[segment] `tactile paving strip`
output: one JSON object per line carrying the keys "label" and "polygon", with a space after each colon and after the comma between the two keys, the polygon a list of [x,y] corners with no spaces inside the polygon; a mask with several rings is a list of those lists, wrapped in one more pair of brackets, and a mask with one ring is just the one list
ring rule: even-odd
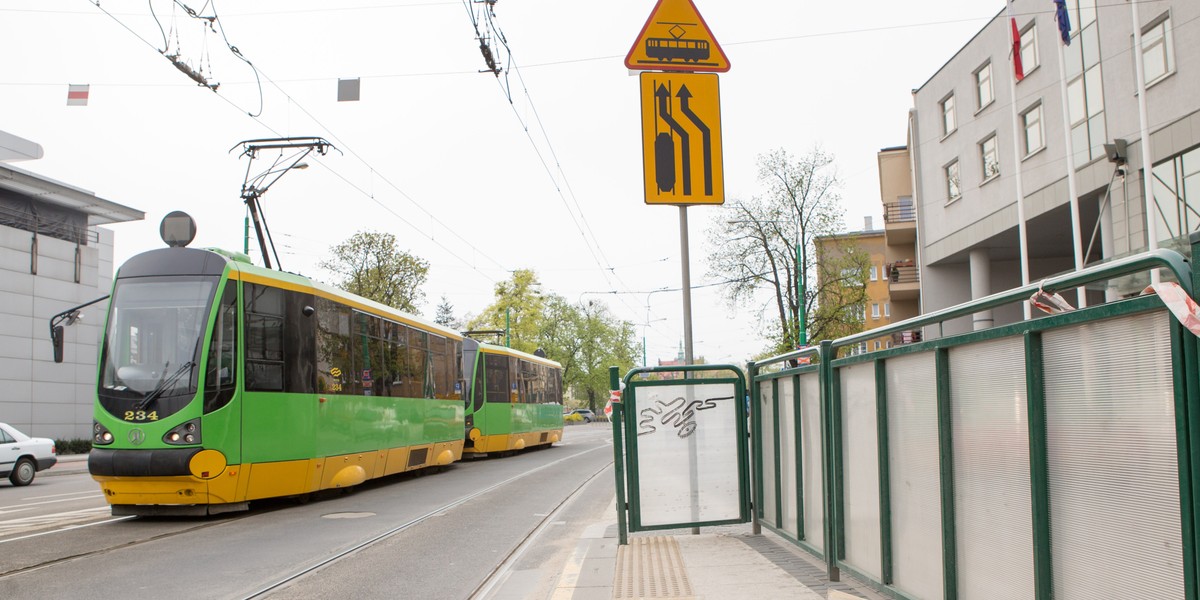
{"label": "tactile paving strip", "polygon": [[693,598],[693,592],[682,559],[678,544],[672,537],[662,536],[630,538],[628,545],[618,547],[617,565],[614,577],[613,599],[663,598],[676,599]]}

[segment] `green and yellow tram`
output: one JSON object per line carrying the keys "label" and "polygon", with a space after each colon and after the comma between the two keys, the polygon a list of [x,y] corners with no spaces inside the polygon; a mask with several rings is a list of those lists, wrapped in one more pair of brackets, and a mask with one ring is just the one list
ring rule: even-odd
{"label": "green and yellow tram", "polygon": [[468,338],[464,342],[465,364],[474,366],[466,374],[471,382],[466,407],[466,445],[464,451],[471,454],[505,453],[541,445],[550,445],[561,440],[563,430],[561,365],[542,356],[528,354],[505,347],[482,343]]}
{"label": "green and yellow tram", "polygon": [[[556,362],[502,348],[482,345],[451,330],[300,276],[255,266],[242,254],[183,247],[186,242],[133,256],[117,272],[102,342],[89,469],[115,514],[203,515],[246,509],[251,501],[353,486],[373,478],[460,461],[466,442],[473,451],[499,451],[558,441],[561,436],[561,380]],[[465,390],[469,381],[506,390],[504,406],[493,406],[491,388],[483,393],[485,408],[476,407]],[[503,357],[503,371],[493,357]]]}

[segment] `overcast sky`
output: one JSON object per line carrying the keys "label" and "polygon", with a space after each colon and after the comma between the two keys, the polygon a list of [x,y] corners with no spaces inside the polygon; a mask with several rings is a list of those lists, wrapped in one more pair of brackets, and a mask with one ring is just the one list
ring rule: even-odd
{"label": "overcast sky", "polygon": [[[146,221],[116,225],[116,262],[160,245],[158,223],[171,210],[185,210],[198,221],[197,245],[242,249],[244,209],[239,194],[248,161],[230,149],[243,139],[321,135],[342,150],[308,162],[312,168],[288,173],[261,200],[285,269],[329,281],[317,265],[332,246],[362,229],[389,231],[398,237],[402,248],[431,262],[424,314],[430,317],[444,294],[460,316],[477,313],[493,299],[493,286],[516,268],[534,268],[547,290],[575,301],[601,301],[647,334],[650,363],[675,356],[683,337],[680,292],[647,293],[680,285],[679,209],[643,204],[638,80],[622,64],[655,1],[498,0],[494,18],[512,50],[511,106],[498,77],[478,72],[484,65],[467,6],[457,0],[219,1],[214,9],[226,37],[259,72],[234,57],[221,35],[165,0],[25,0],[6,0],[0,10],[0,129],[42,144],[46,158],[16,165],[146,212]],[[778,147],[800,156],[817,146],[833,154],[842,179],[847,231],[862,229],[866,214],[881,224],[876,158],[878,149],[904,144],[912,89],[920,86],[1005,5],[999,0],[960,0],[821,2],[810,0],[695,0],[733,68],[720,76],[725,192],[729,201],[758,194],[755,157]],[[713,362],[743,362],[764,346],[758,325],[762,306],[727,307],[716,287],[700,287],[693,293],[695,354]],[[689,208],[693,286],[708,285],[708,228],[717,208]],[[159,54],[165,45],[219,86],[216,94],[198,86]],[[361,101],[337,102],[337,79],[361,77]],[[67,84],[91,84],[88,106],[66,106]],[[202,15],[214,15],[213,2],[188,1]]]}

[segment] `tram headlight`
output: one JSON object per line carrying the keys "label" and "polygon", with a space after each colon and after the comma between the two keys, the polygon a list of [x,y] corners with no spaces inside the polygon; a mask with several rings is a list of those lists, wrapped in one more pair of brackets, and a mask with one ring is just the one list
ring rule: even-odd
{"label": "tram headlight", "polygon": [[193,419],[177,426],[168,431],[164,436],[163,440],[166,444],[173,445],[192,445],[201,443],[200,423],[200,419]]}
{"label": "tram headlight", "polygon": [[114,438],[111,432],[104,426],[98,422],[93,421],[93,445],[105,445],[113,443]]}

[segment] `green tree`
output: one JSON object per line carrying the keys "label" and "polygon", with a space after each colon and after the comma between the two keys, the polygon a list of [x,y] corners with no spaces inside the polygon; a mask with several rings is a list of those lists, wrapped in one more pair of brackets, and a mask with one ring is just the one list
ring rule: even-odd
{"label": "green tree", "polygon": [[454,313],[454,307],[449,301],[447,297],[443,295],[436,309],[436,313],[434,318],[434,322],[443,326],[454,329],[461,329],[462,325],[461,321]]}
{"label": "green tree", "polygon": [[543,296],[542,287],[534,270],[520,269],[513,272],[510,279],[497,283],[494,288],[495,301],[467,323],[467,330],[505,330],[507,325],[510,346],[515,349],[531,353],[538,348],[538,339],[545,300]]}
{"label": "green tree", "polygon": [[503,330],[506,312],[510,323],[510,346],[529,353],[541,348],[548,358],[562,364],[564,388],[586,399],[588,407],[595,411],[606,396],[608,385],[608,367],[617,366],[624,371],[636,365],[639,349],[635,336],[634,324],[615,318],[603,303],[590,302],[576,305],[556,294],[544,292],[534,272],[529,270],[517,270],[510,279],[495,285],[496,300],[468,323],[468,330]]}
{"label": "green tree", "polygon": [[420,288],[426,282],[429,266],[427,261],[399,249],[395,236],[389,233],[366,231],[359,231],[345,241],[331,248],[332,258],[322,261],[319,266],[341,277],[336,285],[349,292],[410,313],[416,313],[424,298],[424,293]]}
{"label": "green tree", "polygon": [[[800,342],[798,314],[803,311],[806,323],[813,323],[819,302],[814,280],[817,273],[816,238],[835,234],[840,229],[844,212],[838,190],[840,184],[831,156],[818,149],[796,159],[782,148],[758,156],[758,179],[766,192],[747,201],[727,203],[715,216],[709,234],[712,249],[709,255],[709,276],[727,280],[723,292],[731,306],[741,306],[758,300],[762,291],[768,292],[770,298],[764,307],[762,324],[766,334],[773,342],[772,354],[794,349]],[[821,340],[822,330],[813,330],[805,336],[806,340]],[[802,278],[805,290],[802,298],[797,295],[798,276]]]}

